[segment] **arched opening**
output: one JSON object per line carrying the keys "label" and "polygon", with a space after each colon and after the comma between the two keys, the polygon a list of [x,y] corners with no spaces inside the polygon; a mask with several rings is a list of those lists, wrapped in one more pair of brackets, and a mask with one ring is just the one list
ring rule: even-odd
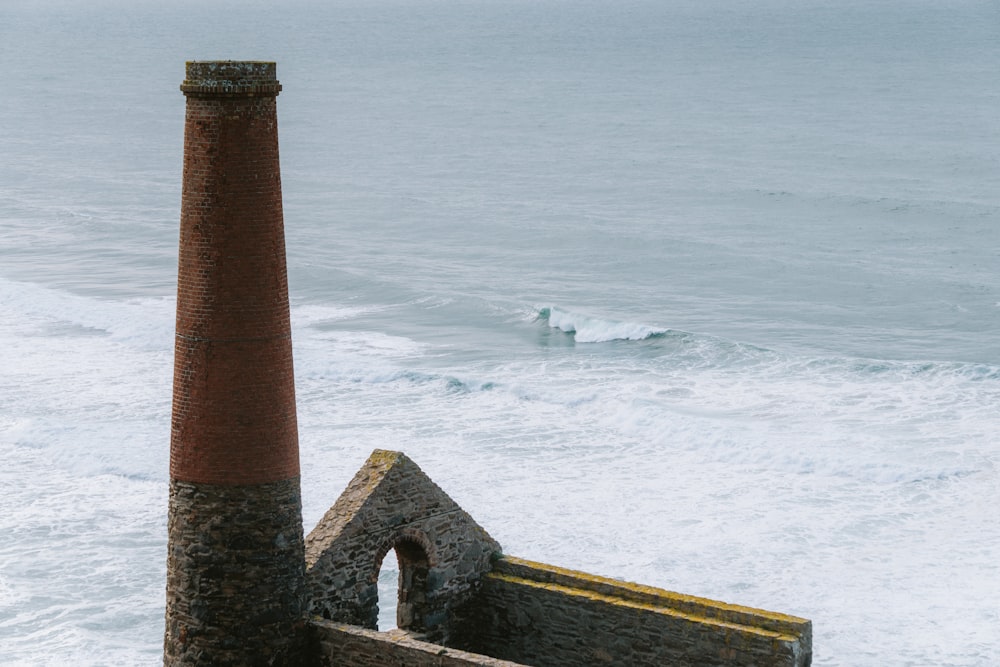
{"label": "arched opening", "polygon": [[426,552],[420,544],[407,538],[397,542],[384,557],[378,578],[379,611],[378,616],[378,630],[384,631],[396,628],[417,632],[425,631],[425,619],[427,612],[427,581],[429,570],[429,560]]}
{"label": "arched opening", "polygon": [[427,611],[427,584],[429,565],[427,554],[420,545],[413,541],[405,540],[398,543],[395,548],[399,566],[399,590],[397,612],[397,626],[403,629],[420,632],[425,631],[425,619]]}
{"label": "arched opening", "polygon": [[378,575],[377,585],[378,591],[378,606],[377,629],[381,631],[388,631],[398,627],[396,623],[399,574],[398,559],[395,549],[390,549],[384,557]]}

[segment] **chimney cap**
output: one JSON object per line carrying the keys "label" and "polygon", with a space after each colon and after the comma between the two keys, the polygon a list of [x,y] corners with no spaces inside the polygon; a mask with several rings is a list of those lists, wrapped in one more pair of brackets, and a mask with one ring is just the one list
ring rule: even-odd
{"label": "chimney cap", "polygon": [[186,78],[179,88],[185,95],[204,96],[242,96],[277,95],[281,88],[276,76],[276,63],[272,61],[245,61],[220,60],[216,61],[186,61]]}

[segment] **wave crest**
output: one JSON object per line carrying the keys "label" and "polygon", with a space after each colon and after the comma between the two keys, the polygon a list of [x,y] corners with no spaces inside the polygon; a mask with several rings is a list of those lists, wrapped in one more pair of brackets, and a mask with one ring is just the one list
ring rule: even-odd
{"label": "wave crest", "polygon": [[586,343],[608,342],[618,340],[626,340],[637,341],[665,335],[669,330],[636,323],[594,318],[553,307],[546,307],[539,310],[537,319],[547,322],[550,327],[555,328],[572,335],[577,342]]}

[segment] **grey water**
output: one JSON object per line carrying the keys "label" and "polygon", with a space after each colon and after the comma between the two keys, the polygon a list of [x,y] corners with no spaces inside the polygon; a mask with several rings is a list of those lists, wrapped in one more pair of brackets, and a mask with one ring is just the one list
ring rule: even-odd
{"label": "grey water", "polygon": [[168,430],[184,97],[178,91],[185,59],[274,59],[284,88],[278,102],[307,532],[375,447],[402,449],[515,555],[813,619],[817,665],[991,665],[1000,663],[1000,483],[995,418],[1000,391],[1000,116],[1000,5],[986,0],[847,2],[409,0],[161,3],[4,0],[0,13],[0,389],[0,664],[144,664],[158,661],[162,630]]}

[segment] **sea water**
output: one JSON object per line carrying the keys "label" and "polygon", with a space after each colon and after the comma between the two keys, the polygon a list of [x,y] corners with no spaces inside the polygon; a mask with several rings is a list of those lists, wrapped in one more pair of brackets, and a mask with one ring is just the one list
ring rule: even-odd
{"label": "sea water", "polygon": [[1000,6],[988,0],[860,2],[695,0],[339,0],[285,3],[4,0],[0,12],[0,664],[157,664],[162,642],[172,344],[184,100],[178,89],[188,59],[275,59],[284,89],[278,100],[300,430],[305,527],[310,530],[374,447],[403,450],[514,555],[813,619],[816,665],[1000,665],[1000,445],[996,433],[1000,388],[1000,87]]}

